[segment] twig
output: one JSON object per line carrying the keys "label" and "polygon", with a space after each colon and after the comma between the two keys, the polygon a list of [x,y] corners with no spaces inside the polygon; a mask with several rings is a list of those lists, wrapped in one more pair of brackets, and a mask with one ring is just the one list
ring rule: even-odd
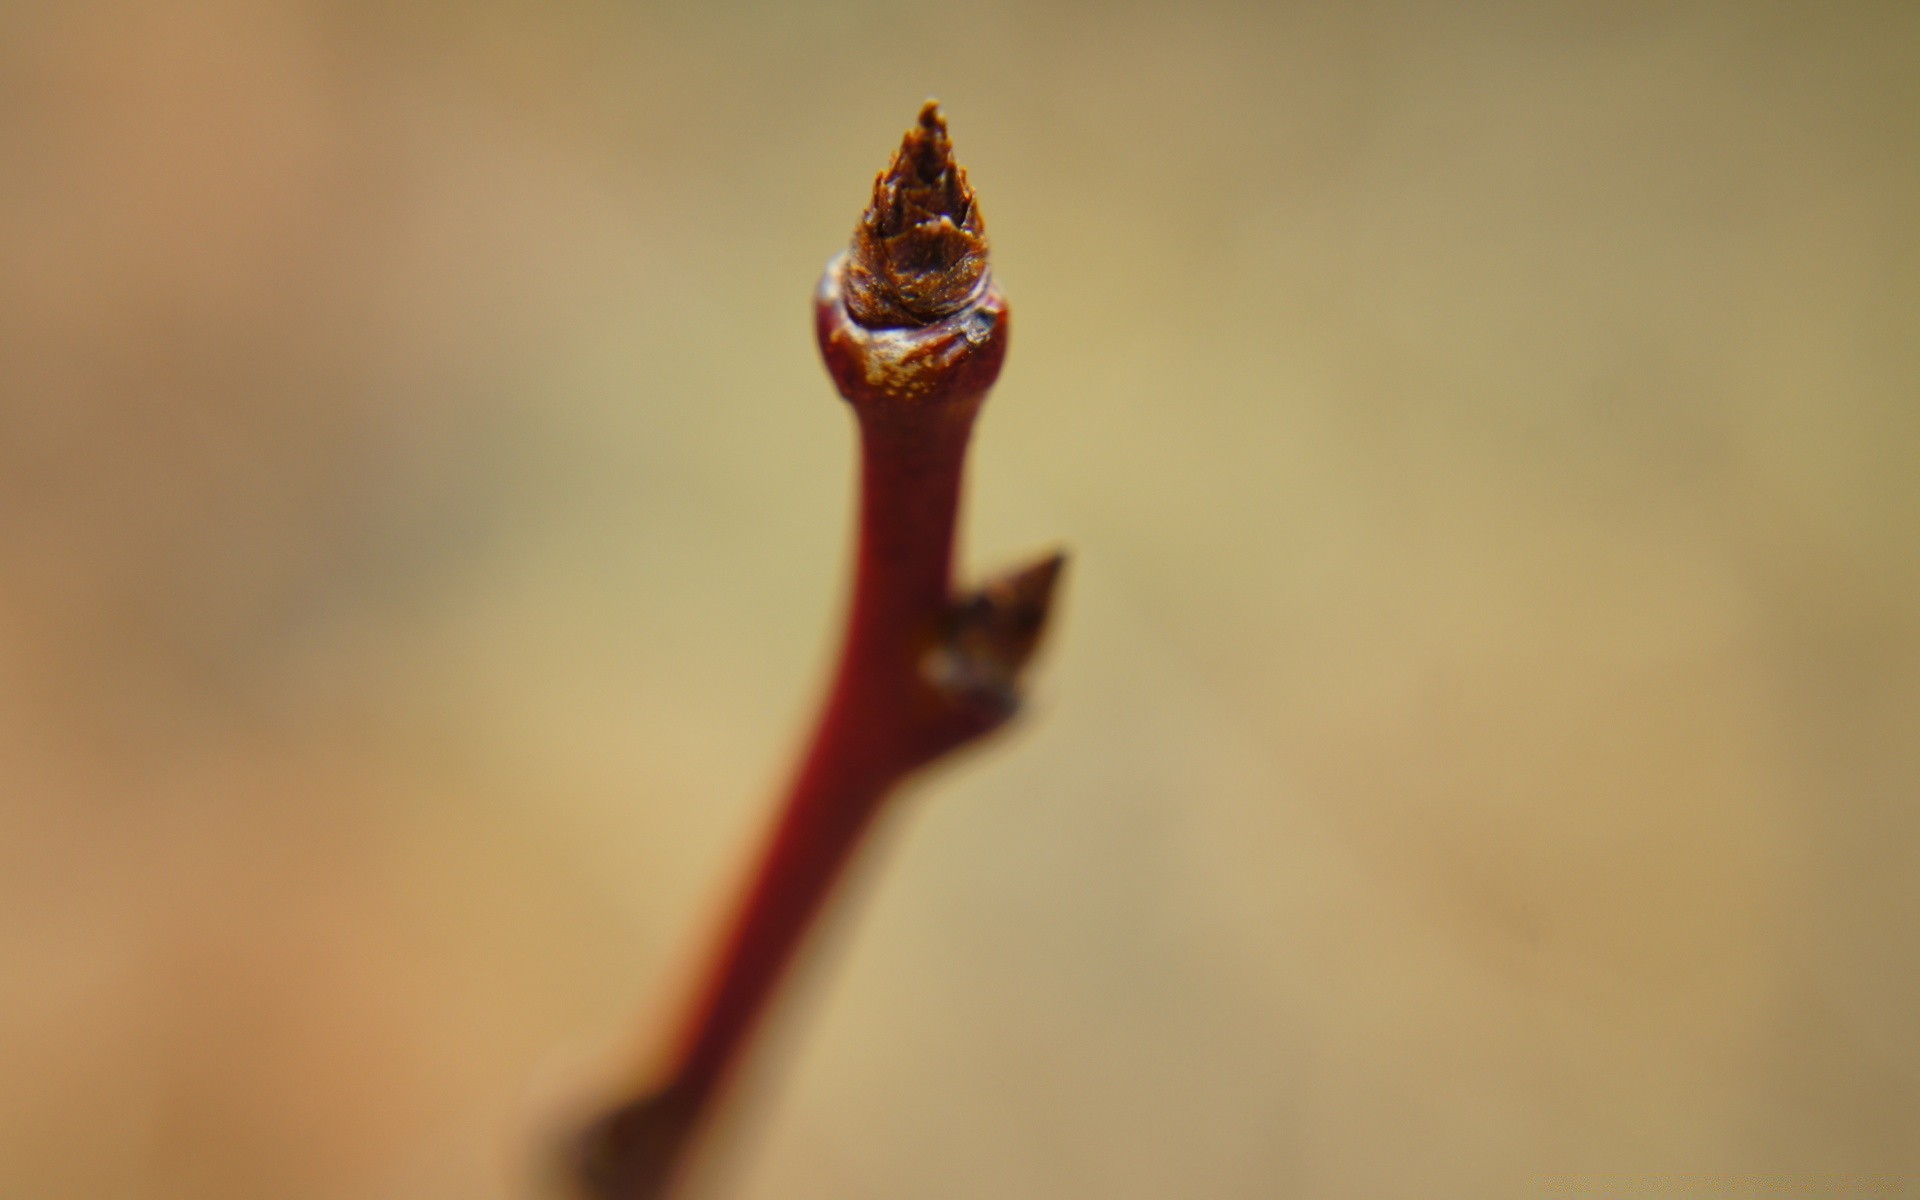
{"label": "twig", "polygon": [[1019,679],[1044,627],[1064,557],[1054,553],[959,597],[951,586],[953,545],[965,454],[974,420],[1002,365],[1009,334],[1007,303],[991,279],[981,212],[963,169],[953,162],[944,117],[930,100],[875,187],[850,249],[828,265],[816,297],[816,327],[826,366],[857,418],[862,448],[859,538],[852,601],[839,665],[817,728],[772,836],[682,1031],[666,1079],[608,1113],[582,1137],[574,1170],[580,1193],[592,1200],[660,1200],[675,1188],[695,1140],[796,950],[882,803],[907,776],[1002,725],[1017,708]]}

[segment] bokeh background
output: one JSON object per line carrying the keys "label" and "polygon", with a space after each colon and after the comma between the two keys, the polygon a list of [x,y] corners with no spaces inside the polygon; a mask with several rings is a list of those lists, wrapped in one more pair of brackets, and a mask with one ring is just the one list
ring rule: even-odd
{"label": "bokeh background", "polygon": [[1914,4],[963,4],[126,3],[0,6],[0,1194],[44,1200],[507,1200],[527,1195],[544,1136],[648,1041],[733,886],[804,727],[832,643],[849,535],[851,432],[810,345],[808,293],[923,96],[940,95],[982,198],[1018,335],[978,441],[967,542],[977,568],[1062,540],[1076,553],[1067,607],[1026,726],[901,806],[769,1041],[705,1179],[711,1194],[765,1200],[1900,1193],[1920,1179],[1920,15]]}

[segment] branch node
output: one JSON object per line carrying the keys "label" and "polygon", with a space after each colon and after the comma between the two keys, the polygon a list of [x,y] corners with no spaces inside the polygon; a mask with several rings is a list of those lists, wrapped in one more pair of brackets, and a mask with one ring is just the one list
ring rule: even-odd
{"label": "branch node", "polygon": [[590,1125],[574,1143],[571,1176],[581,1200],[654,1200],[667,1194],[696,1116],[677,1091],[666,1089],[641,1095],[612,1109]]}

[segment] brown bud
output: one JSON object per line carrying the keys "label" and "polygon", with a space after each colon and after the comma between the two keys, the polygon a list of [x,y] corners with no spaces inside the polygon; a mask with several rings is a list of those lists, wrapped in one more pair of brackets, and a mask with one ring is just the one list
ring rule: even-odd
{"label": "brown bud", "polygon": [[988,248],[978,203],[963,168],[954,161],[946,124],[936,100],[927,100],[915,126],[907,132],[888,169],[876,178],[872,201],[857,225],[845,266],[844,286],[847,310],[860,325],[870,329],[913,328],[928,325],[961,310],[981,289],[986,275]]}

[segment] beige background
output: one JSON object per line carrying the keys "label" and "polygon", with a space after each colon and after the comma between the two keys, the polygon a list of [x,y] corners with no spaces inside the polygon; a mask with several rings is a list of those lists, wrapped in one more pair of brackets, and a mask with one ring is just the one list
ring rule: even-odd
{"label": "beige background", "polygon": [[1077,554],[1066,611],[1027,726],[903,805],[778,1036],[708,1183],[746,1200],[1893,1194],[1920,1181],[1920,21],[1914,4],[1070,5],[363,3],[0,6],[0,1195],[38,1200],[478,1200],[520,1196],[542,1131],[663,1011],[766,814],[824,667],[846,550],[851,435],[810,346],[807,294],[922,96],[940,94],[983,201],[1018,335],[977,447],[968,558],[986,567],[1059,539]]}

